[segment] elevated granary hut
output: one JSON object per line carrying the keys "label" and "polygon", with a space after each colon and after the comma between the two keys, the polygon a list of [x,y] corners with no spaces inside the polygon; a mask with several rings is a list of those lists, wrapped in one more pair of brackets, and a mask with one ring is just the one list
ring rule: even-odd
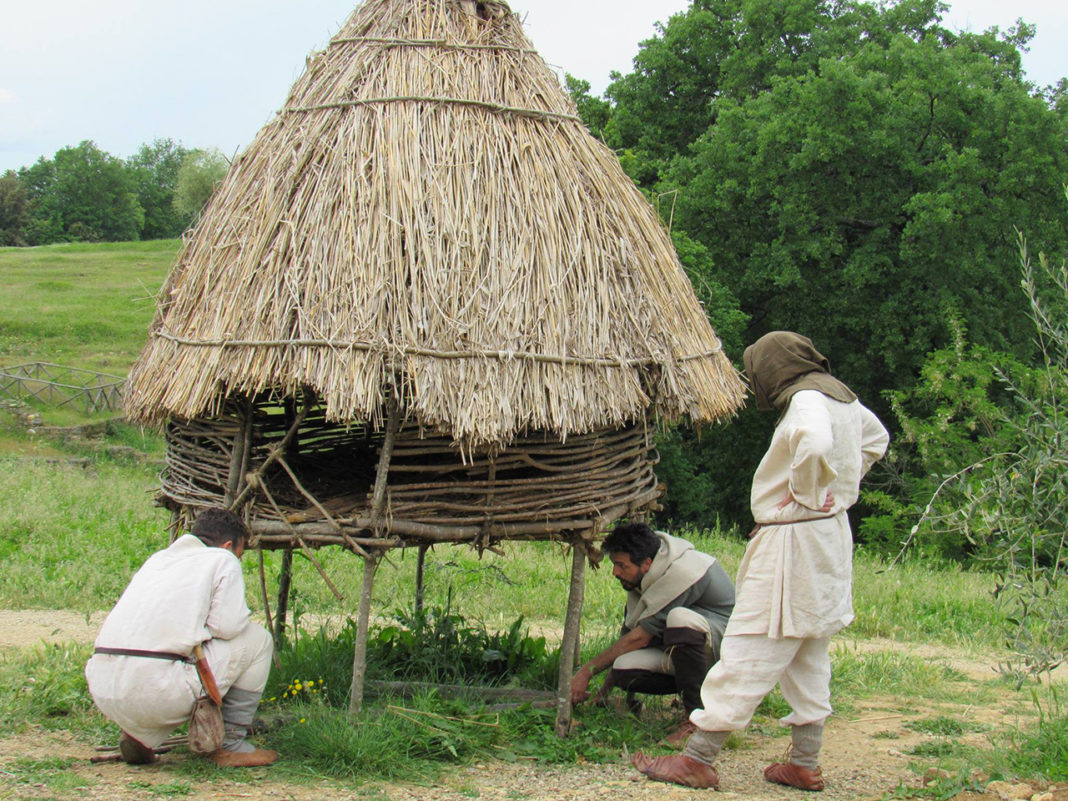
{"label": "elevated granary hut", "polygon": [[[564,696],[577,637],[586,546],[613,521],[651,507],[659,495],[650,432],[652,419],[713,421],[735,411],[744,389],[697,301],[660,220],[605,147],[588,134],[569,99],[503,2],[464,0],[370,0],[358,8],[325,50],[314,55],[280,111],[236,161],[187,240],[161,293],[149,340],[127,383],[126,402],[130,418],[166,424],[168,452],[161,497],[182,527],[199,506],[224,503],[244,511],[260,548],[310,549],[329,544],[351,549],[365,559],[365,591],[360,610],[364,633],[374,566],[383,549],[465,542],[485,548],[507,539],[560,539],[576,546],[561,683]],[[358,652],[354,702],[359,703],[362,661]]]}

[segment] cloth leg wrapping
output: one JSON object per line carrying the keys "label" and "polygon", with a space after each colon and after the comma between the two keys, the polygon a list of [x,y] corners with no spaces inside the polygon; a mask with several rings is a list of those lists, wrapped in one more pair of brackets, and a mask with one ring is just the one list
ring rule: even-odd
{"label": "cloth leg wrapping", "polygon": [[818,767],[818,756],[822,745],[823,723],[811,723],[792,727],[792,748],[790,758],[791,763],[813,770]]}
{"label": "cloth leg wrapping", "polygon": [[723,731],[706,731],[699,729],[689,737],[683,751],[683,755],[708,765],[712,765],[729,736],[729,732]]}
{"label": "cloth leg wrapping", "polygon": [[225,735],[222,745],[222,750],[244,753],[252,752],[255,748],[245,740],[249,725],[251,725],[261,697],[261,692],[244,690],[233,686],[223,699],[222,714],[225,731]]}

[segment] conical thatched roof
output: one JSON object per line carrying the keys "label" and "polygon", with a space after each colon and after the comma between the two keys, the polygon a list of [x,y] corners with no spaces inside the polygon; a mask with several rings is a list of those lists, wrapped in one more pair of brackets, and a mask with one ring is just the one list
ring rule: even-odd
{"label": "conical thatched roof", "polygon": [[128,413],[141,420],[215,415],[228,395],[312,387],[332,420],[381,420],[385,390],[397,375],[408,415],[472,445],[506,441],[528,427],[567,434],[634,421],[650,407],[664,417],[711,421],[734,411],[744,391],[694,295],[659,219],[607,149],[588,134],[553,73],[535,53],[516,16],[502,3],[467,0],[370,0],[358,8],[326,49],[312,58],[284,106],[235,163],[185,244],[162,294],[149,342],[131,374],[127,389]]}

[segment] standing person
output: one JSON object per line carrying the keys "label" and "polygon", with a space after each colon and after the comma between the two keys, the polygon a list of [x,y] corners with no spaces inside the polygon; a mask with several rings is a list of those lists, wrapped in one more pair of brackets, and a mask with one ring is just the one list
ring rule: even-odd
{"label": "standing person", "polygon": [[734,603],[734,587],[728,575],[714,557],[696,550],[689,541],[654,531],[642,522],[619,525],[605,538],[602,546],[613,565],[613,574],[627,592],[622,635],[610,646],[578,669],[571,683],[571,704],[577,704],[589,698],[588,685],[593,674],[612,668],[595,700],[603,701],[614,685],[629,693],[680,694],[686,715],[682,725],[666,739],[673,746],[681,745],[695,729],[688,716],[701,705],[701,684],[709,668],[718,658],[720,642]]}
{"label": "standing person", "polygon": [[121,726],[120,754],[127,763],[140,764],[156,761],[155,749],[177,726],[189,720],[194,702],[204,691],[191,655],[200,644],[221,693],[225,736],[222,747],[208,756],[214,763],[226,767],[270,765],[278,753],[255,748],[244,739],[267,682],[273,648],[272,636],[261,626],[251,622],[239,560],[250,536],[246,524],[230,511],[212,507],[199,513],[190,533],[150,557],[135,575],[102,626],[85,672],[92,698],[104,715]]}
{"label": "standing person", "polygon": [[690,737],[681,755],[652,758],[639,753],[632,760],[636,768],[653,779],[695,787],[717,787],[718,775],[712,764],[730,732],[745,728],[763,697],[778,684],[792,711],[781,722],[792,727],[792,748],[788,762],[772,764],[763,772],[768,781],[808,790],[822,790],[824,785],[818,761],[824,723],[831,713],[829,640],[852,620],[852,536],[846,512],[858,497],[860,480],[885,451],[890,438],[882,425],[845,384],[830,376],[828,362],[807,338],[790,332],[772,332],[745,349],[745,366],[759,409],[775,409],[781,413],[769,447],[754,476],[750,503],[756,524],[737,576],[738,599],[722,644],[720,661],[708,674],[702,688],[703,707],[690,717],[699,729]]}

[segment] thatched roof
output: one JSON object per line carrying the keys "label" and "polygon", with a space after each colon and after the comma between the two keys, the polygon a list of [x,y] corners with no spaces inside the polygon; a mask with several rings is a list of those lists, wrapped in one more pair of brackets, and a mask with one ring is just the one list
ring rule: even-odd
{"label": "thatched roof", "polygon": [[506,441],[523,429],[545,429],[563,435],[634,421],[651,408],[664,417],[710,421],[732,413],[743,398],[742,386],[694,295],[661,222],[610,151],[588,134],[570,100],[504,3],[467,0],[367,0],[297,80],[284,107],[235,162],[185,244],[164,289],[149,341],[127,383],[127,412],[141,420],[212,416],[228,395],[313,388],[333,420],[380,420],[387,386],[398,376],[408,415],[471,445]]}

